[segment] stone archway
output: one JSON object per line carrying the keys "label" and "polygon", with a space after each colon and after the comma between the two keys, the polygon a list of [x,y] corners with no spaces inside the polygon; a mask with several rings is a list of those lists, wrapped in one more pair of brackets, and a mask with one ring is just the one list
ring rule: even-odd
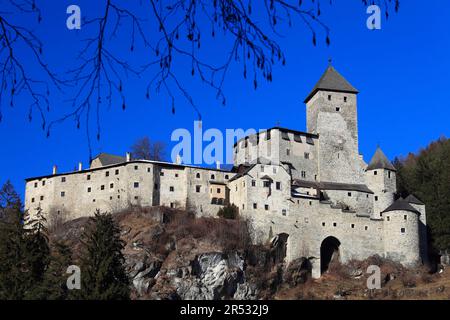
{"label": "stone archway", "polygon": [[329,266],[332,261],[339,261],[340,257],[339,256],[339,248],[341,244],[339,240],[333,236],[329,236],[322,241],[320,249],[320,268],[321,274],[325,273],[328,269]]}

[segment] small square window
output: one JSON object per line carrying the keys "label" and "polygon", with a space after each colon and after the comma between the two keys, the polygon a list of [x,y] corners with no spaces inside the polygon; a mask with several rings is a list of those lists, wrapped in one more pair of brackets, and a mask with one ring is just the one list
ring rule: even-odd
{"label": "small square window", "polygon": [[290,154],[290,149],[287,149],[286,152],[287,156],[291,155]]}
{"label": "small square window", "polygon": [[134,182],[134,188],[139,188],[139,182]]}
{"label": "small square window", "polygon": [[138,170],[138,166],[136,166],[138,165],[134,166],[134,170]]}
{"label": "small square window", "polygon": [[347,102],[347,98],[348,97],[344,96],[344,102]]}
{"label": "small square window", "polygon": [[312,206],[312,201],[309,201],[309,205]]}
{"label": "small square window", "polygon": [[40,196],[40,200],[43,201],[44,200],[44,196]]}
{"label": "small square window", "polygon": [[197,184],[196,188],[196,192],[199,193],[201,192],[201,186],[198,186]]}
{"label": "small square window", "polygon": [[105,188],[105,186],[103,185],[101,185],[101,190],[104,190]]}
{"label": "small square window", "polygon": [[61,197],[65,197],[65,192],[63,190],[61,193]]}
{"label": "small square window", "polygon": [[287,210],[286,209],[282,209],[282,215],[285,216],[286,216],[287,212]]}
{"label": "small square window", "polygon": [[276,188],[277,190],[281,190],[281,182],[276,182]]}
{"label": "small square window", "polygon": [[134,199],[137,200],[138,200],[138,196],[135,196]]}
{"label": "small square window", "polygon": [[225,175],[225,179],[228,180],[229,179],[229,175]]}
{"label": "small square window", "polygon": [[351,227],[352,229],[355,228],[355,224],[351,224]]}
{"label": "small square window", "polygon": [[340,112],[340,107],[336,107],[336,111],[339,112]]}
{"label": "small square window", "polygon": [[149,166],[147,169],[148,174],[149,173],[151,172],[151,168]]}
{"label": "small square window", "polygon": [[177,172],[175,175],[176,178],[179,176]]}
{"label": "small square window", "polygon": [[401,228],[401,233],[405,233],[405,228]]}
{"label": "small square window", "polygon": [[32,198],[31,201],[33,204],[35,202],[35,198]]}
{"label": "small square window", "polygon": [[348,192],[348,196],[351,197],[352,195],[352,193],[350,192]]}
{"label": "small square window", "polygon": [[337,225],[335,221],[333,224],[333,227],[336,227]]}
{"label": "small square window", "polygon": [[114,197],[110,196],[110,200],[114,199],[112,198]]}
{"label": "small square window", "polygon": [[263,182],[263,186],[267,188],[270,187],[270,181],[266,180],[264,181]]}
{"label": "small square window", "polygon": [[307,152],[304,153],[304,158],[307,159],[311,158],[310,157],[310,154]]}
{"label": "small square window", "polygon": [[174,203],[170,203],[170,208],[174,208]]}
{"label": "small square window", "polygon": [[221,193],[221,189],[219,188],[217,188],[217,193],[220,194]]}
{"label": "small square window", "polygon": [[253,209],[257,209],[257,203],[253,203]]}
{"label": "small square window", "polygon": [[215,179],[215,175],[213,174],[210,176],[211,180],[214,180]]}
{"label": "small square window", "polygon": [[118,195],[117,198],[120,199],[120,195]]}
{"label": "small square window", "polygon": [[115,171],[115,175],[119,175],[119,170],[117,168]]}
{"label": "small square window", "polygon": [[374,171],[374,175],[377,175],[377,171]]}
{"label": "small square window", "polygon": [[106,171],[105,174],[106,177],[109,177],[109,171]]}
{"label": "small square window", "polygon": [[164,176],[164,172],[162,170],[160,173],[160,176]]}
{"label": "small square window", "polygon": [[306,171],[301,171],[301,176],[302,178],[306,178]]}
{"label": "small square window", "polygon": [[38,187],[38,183],[36,181],[34,184],[35,189],[36,188]]}
{"label": "small square window", "polygon": [[378,201],[378,196],[376,196],[374,197],[375,201]]}
{"label": "small square window", "polygon": [[325,222],[322,222],[322,226],[324,227],[325,226]]}
{"label": "small square window", "polygon": [[96,202],[96,199],[93,199],[93,202]]}
{"label": "small square window", "polygon": [[366,232],[368,230],[368,226],[365,226],[364,230],[365,228]]}
{"label": "small square window", "polygon": [[268,206],[266,203],[265,208],[266,211],[269,210],[269,204]]}
{"label": "small square window", "polygon": [[252,187],[255,187],[256,186],[256,182],[257,181],[253,180],[251,182]]}
{"label": "small square window", "polygon": [[110,185],[110,189],[113,189],[114,188],[114,184],[112,182]]}
{"label": "small square window", "polygon": [[331,101],[331,95],[328,95],[328,101]]}
{"label": "small square window", "polygon": [[44,181],[46,180],[42,181],[42,186],[45,186],[46,181]]}
{"label": "small square window", "polygon": [[407,221],[407,215],[404,215],[404,220]]}
{"label": "small square window", "polygon": [[62,177],[61,180],[62,183],[66,182],[66,177]]}
{"label": "small square window", "polygon": [[196,176],[197,179],[200,179],[200,173],[197,173]]}
{"label": "small square window", "polygon": [[89,173],[87,176],[87,180],[91,180],[91,175]]}
{"label": "small square window", "polygon": [[388,222],[389,220],[390,222],[390,217],[389,216],[386,217]]}
{"label": "small square window", "polygon": [[91,187],[88,187],[87,190],[88,193],[92,192],[91,191]]}
{"label": "small square window", "polygon": [[174,192],[174,187],[172,186],[170,186],[170,192]]}

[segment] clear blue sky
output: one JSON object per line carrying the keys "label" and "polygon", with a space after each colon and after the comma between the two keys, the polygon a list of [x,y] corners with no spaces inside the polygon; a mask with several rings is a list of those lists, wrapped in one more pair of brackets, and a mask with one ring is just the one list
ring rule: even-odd
{"label": "clear blue sky", "polygon": [[[177,68],[185,74],[184,80],[202,112],[204,128],[244,128],[269,128],[279,122],[281,126],[305,131],[305,108],[303,100],[326,68],[328,58],[332,55],[335,68],[360,90],[358,107],[360,150],[367,162],[379,143],[389,158],[417,151],[442,135],[450,136],[449,80],[450,76],[450,41],[448,23],[449,1],[402,0],[399,14],[391,14],[388,22],[384,18],[381,31],[370,31],[365,27],[367,15],[361,1],[334,1],[332,8],[324,1],[322,19],[331,29],[331,47],[326,47],[323,34],[319,35],[317,48],[312,46],[310,34],[299,21],[278,40],[287,57],[286,67],[277,66],[274,71],[274,81],[270,84],[261,82],[257,91],[253,90],[252,80],[243,81],[241,66],[231,67],[224,89],[228,99],[225,107],[214,99],[214,93],[197,79],[191,80],[189,63],[178,62]],[[28,122],[26,105],[18,105],[13,109],[3,106],[3,121],[0,125],[1,148],[0,165],[0,185],[10,178],[18,191],[24,195],[24,178],[51,173],[53,164],[57,164],[60,171],[71,171],[81,160],[87,167],[89,154],[84,130],[77,131],[73,122],[68,122],[57,127],[47,139],[38,121]],[[170,101],[166,95],[155,96],[150,100],[145,100],[145,87],[149,79],[144,77],[140,79],[131,77],[124,83],[128,107],[123,113],[120,100],[108,111],[102,112],[102,136],[100,141],[93,140],[93,153],[106,152],[123,155],[137,138],[147,135],[153,139],[169,142],[171,133],[176,128],[192,129],[196,114],[181,97],[177,97],[177,114],[172,116]],[[83,15],[92,16],[102,11],[101,1],[62,0],[43,5],[43,22],[35,31],[44,41],[45,58],[60,71],[73,66],[82,39],[90,35],[88,30],[70,31],[65,27],[66,9],[69,4],[79,4]],[[54,94],[50,120],[70,109],[62,95]],[[225,41],[213,45],[203,44],[205,56],[214,56],[227,50]],[[145,59],[145,49],[140,46],[126,57],[131,60]],[[128,36],[121,36],[120,45],[129,46]],[[67,98],[73,92],[66,90]]]}

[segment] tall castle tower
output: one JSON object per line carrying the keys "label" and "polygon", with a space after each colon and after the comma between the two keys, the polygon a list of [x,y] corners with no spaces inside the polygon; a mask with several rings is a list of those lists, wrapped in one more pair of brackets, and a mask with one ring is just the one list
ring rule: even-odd
{"label": "tall castle tower", "polygon": [[358,90],[354,88],[351,84],[330,65],[307,97],[304,101],[307,107],[307,131],[319,135],[318,162],[318,171],[320,181],[329,181],[356,184],[364,184],[363,166],[358,149],[357,106],[357,98]]}

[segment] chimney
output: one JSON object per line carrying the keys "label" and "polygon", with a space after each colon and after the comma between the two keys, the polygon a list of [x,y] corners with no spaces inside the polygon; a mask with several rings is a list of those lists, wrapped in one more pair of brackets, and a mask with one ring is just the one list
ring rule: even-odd
{"label": "chimney", "polygon": [[178,154],[176,157],[176,164],[179,164],[177,165],[181,164],[182,160],[181,161],[181,156]]}
{"label": "chimney", "polygon": [[130,162],[131,160],[131,155],[128,151],[126,154],[126,162]]}
{"label": "chimney", "polygon": [[55,164],[53,167],[53,175],[56,175],[57,173],[57,167]]}
{"label": "chimney", "polygon": [[219,170],[220,170],[220,161],[216,161],[216,169]]}
{"label": "chimney", "polygon": [[82,171],[82,162],[79,162],[78,167],[78,171]]}

